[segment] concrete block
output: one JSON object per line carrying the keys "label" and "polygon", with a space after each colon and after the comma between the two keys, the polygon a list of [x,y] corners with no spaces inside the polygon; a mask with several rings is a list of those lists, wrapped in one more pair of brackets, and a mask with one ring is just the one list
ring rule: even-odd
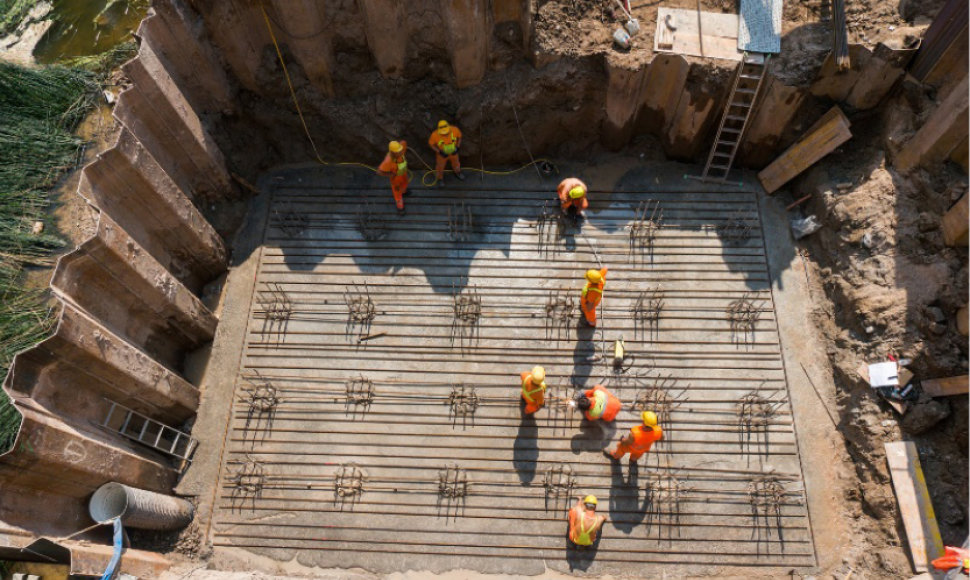
{"label": "concrete block", "polygon": [[368,45],[380,72],[386,78],[402,78],[407,58],[408,32],[406,24],[405,3],[394,0],[358,0],[358,4],[364,23]]}
{"label": "concrete block", "polygon": [[452,65],[457,86],[461,88],[478,84],[484,76],[487,70],[489,40],[491,35],[491,21],[488,0],[448,0],[441,3],[442,18],[447,26]]}
{"label": "concrete block", "polygon": [[929,165],[945,160],[968,136],[968,76],[964,73],[962,80],[943,100],[929,116],[923,126],[902,147],[895,159],[894,165],[901,172],[908,172],[920,165]]}
{"label": "concrete block", "polygon": [[333,96],[333,88],[331,74],[334,64],[334,57],[331,39],[331,34],[324,16],[324,5],[316,0],[272,0],[273,11],[280,26],[274,32],[277,36],[278,41],[285,44],[303,69],[311,84],[324,95]]}

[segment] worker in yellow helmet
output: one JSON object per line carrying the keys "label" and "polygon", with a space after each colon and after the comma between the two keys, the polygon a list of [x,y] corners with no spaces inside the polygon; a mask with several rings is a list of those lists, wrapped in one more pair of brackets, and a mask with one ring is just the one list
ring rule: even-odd
{"label": "worker in yellow helmet", "polygon": [[409,173],[406,159],[407,143],[403,141],[390,141],[388,148],[388,152],[378,169],[378,174],[389,178],[393,196],[399,214],[403,215],[405,210],[403,197],[407,192],[409,180]]}
{"label": "worker in yellow helmet", "polygon": [[580,304],[587,323],[591,326],[596,327],[596,310],[601,301],[605,284],[605,278],[609,268],[603,268],[598,270],[594,269],[587,270],[585,276],[586,281],[581,293],[581,299]]}
{"label": "worker in yellow helmet", "polygon": [[598,533],[607,517],[596,513],[598,501],[594,495],[588,495],[581,499],[577,496],[577,503],[569,512],[569,541],[581,548],[592,546],[596,541]]}
{"label": "worker in yellow helmet", "polygon": [[625,454],[630,453],[630,462],[636,462],[641,456],[649,451],[654,443],[662,439],[662,429],[658,424],[657,415],[651,411],[643,411],[641,415],[642,425],[634,426],[627,435],[622,438],[612,452],[603,451],[614,460],[620,460]]}
{"label": "worker in yellow helmet", "polygon": [[525,403],[525,413],[529,415],[533,414],[539,410],[544,404],[544,397],[547,386],[545,382],[545,369],[540,366],[536,366],[529,372],[522,372],[520,376],[521,380],[521,396]]}
{"label": "worker in yellow helmet", "polygon": [[587,186],[580,180],[574,177],[570,177],[563,180],[559,185],[557,189],[562,211],[568,215],[570,215],[578,222],[585,218],[585,211],[589,205],[587,197]]}
{"label": "worker in yellow helmet", "polygon": [[429,144],[436,154],[436,174],[437,182],[442,183],[446,163],[450,162],[452,168],[458,179],[465,180],[461,171],[458,153],[461,145],[462,133],[457,127],[450,125],[445,119],[438,122],[437,128],[429,137]]}

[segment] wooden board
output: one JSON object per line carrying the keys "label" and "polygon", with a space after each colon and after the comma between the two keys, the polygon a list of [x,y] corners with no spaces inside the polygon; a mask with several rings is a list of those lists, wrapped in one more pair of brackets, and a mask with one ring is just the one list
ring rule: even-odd
{"label": "wooden board", "polygon": [[968,384],[970,384],[970,376],[966,375],[952,377],[935,379],[921,381],[921,385],[923,392],[932,397],[939,397],[968,394]]}
{"label": "wooden board", "polygon": [[963,80],[956,85],[929,116],[924,124],[909,141],[904,144],[893,163],[899,171],[907,172],[919,165],[932,164],[943,160],[968,137],[968,110],[970,110],[970,100],[967,75],[963,75]]}
{"label": "wooden board", "polygon": [[942,222],[942,230],[945,243],[950,246],[967,245],[968,241],[968,229],[970,229],[970,196],[964,194],[958,202],[943,215]]}
{"label": "wooden board", "polygon": [[923,473],[921,469],[915,444],[907,441],[885,443],[887,459],[909,545],[915,571],[922,572],[929,570],[931,561],[943,555],[943,544]]}
{"label": "wooden board", "polygon": [[[743,53],[738,50],[737,42],[738,34],[738,15],[659,7],[654,38],[654,51],[659,52],[736,61],[740,61]],[[665,37],[672,40],[672,48],[661,48],[660,44]],[[669,15],[677,29],[670,32],[665,22]]]}
{"label": "wooden board", "polygon": [[849,129],[851,124],[839,107],[835,105],[793,145],[757,175],[768,195],[775,192],[786,183],[850,139],[852,135]]}

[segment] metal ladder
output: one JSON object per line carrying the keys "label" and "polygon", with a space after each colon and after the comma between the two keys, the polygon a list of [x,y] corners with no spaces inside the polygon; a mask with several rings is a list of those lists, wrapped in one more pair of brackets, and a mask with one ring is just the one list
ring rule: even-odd
{"label": "metal ladder", "polygon": [[702,181],[722,183],[726,181],[737,153],[765,76],[770,55],[758,53],[749,53],[745,52],[737,69],[731,92],[725,107],[714,144],[710,152],[702,175],[698,178]]}
{"label": "metal ladder", "polygon": [[113,432],[169,455],[188,462],[198,443],[195,439],[183,432],[163,424],[111,400],[105,399],[110,405],[109,409],[101,426]]}

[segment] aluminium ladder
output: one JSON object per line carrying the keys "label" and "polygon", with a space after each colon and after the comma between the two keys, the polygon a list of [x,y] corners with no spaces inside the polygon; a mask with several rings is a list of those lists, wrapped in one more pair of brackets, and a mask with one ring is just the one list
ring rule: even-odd
{"label": "aluminium ladder", "polygon": [[730,95],[725,106],[715,141],[707,160],[703,173],[699,178],[702,181],[722,183],[726,181],[731,169],[752,113],[765,76],[770,55],[745,52],[737,69]]}
{"label": "aluminium ladder", "polygon": [[198,443],[195,439],[183,432],[163,424],[124,406],[119,403],[106,399],[110,406],[106,416],[101,426],[113,432],[169,455],[182,460],[188,462]]}

